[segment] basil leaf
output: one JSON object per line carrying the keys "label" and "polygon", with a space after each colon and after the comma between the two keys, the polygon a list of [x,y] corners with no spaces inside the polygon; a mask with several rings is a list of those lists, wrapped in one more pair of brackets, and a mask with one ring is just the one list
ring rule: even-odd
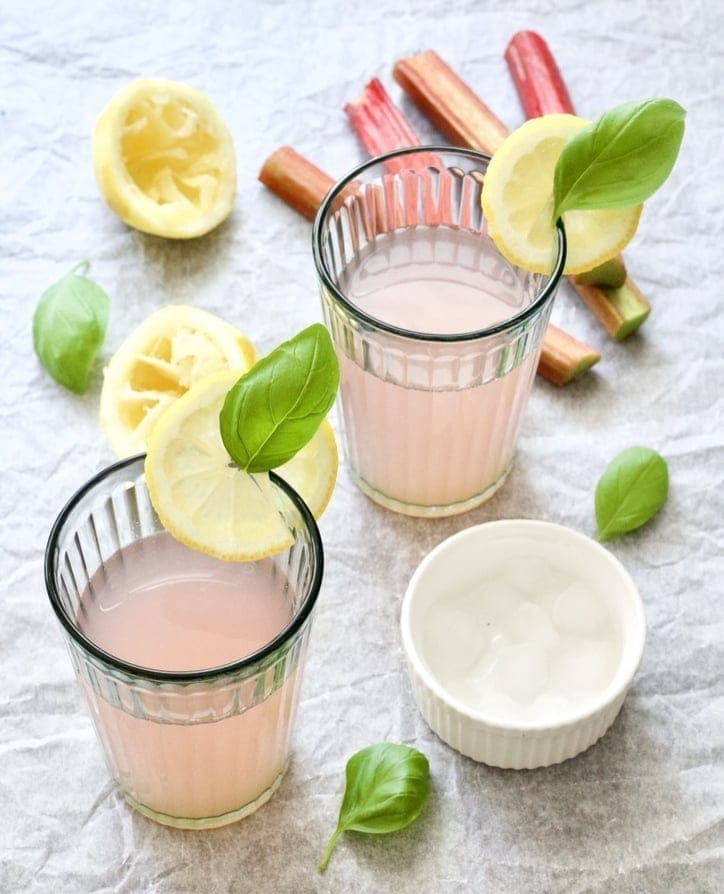
{"label": "basil leaf", "polygon": [[320,324],[313,324],[265,356],[240,378],[227,395],[220,414],[220,429],[223,442],[230,456],[239,467],[251,473],[268,471],[287,462],[311,439],[334,402],[339,382],[339,369],[335,352],[328,331]]}
{"label": "basil leaf", "polygon": [[597,538],[602,541],[636,529],[651,519],[663,505],[668,493],[668,470],[666,462],[655,450],[645,447],[631,447],[620,452],[607,466],[597,485],[595,495],[595,510],[598,527]]}
{"label": "basil leaf", "polygon": [[71,270],[68,274],[46,290],[41,297],[33,318],[33,342],[35,351],[42,364],[57,383],[80,395],[86,391],[91,370],[104,339],[109,315],[109,299],[101,287],[84,275],[89,265],[83,262]]}
{"label": "basil leaf", "polygon": [[429,790],[429,764],[425,754],[407,746],[389,743],[381,743],[363,749],[351,757],[346,766],[346,785],[337,825],[318,867],[320,873],[325,871],[338,838],[344,831],[354,831],[372,834],[385,834],[405,828],[419,816],[424,806]]}
{"label": "basil leaf", "polygon": [[669,98],[623,104],[607,112],[596,121],[583,129],[567,142],[557,162],[554,177],[554,221],[566,211],[630,207],[644,201],[658,189],[670,174],[677,157],[683,136],[686,111],[677,103]]}

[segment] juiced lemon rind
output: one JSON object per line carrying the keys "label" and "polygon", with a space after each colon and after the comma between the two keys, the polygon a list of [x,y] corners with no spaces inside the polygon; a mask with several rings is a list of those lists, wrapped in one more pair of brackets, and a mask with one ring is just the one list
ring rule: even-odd
{"label": "juiced lemon rind", "polygon": [[95,175],[103,200],[125,223],[144,232],[169,238],[188,239],[204,235],[224,220],[232,209],[236,187],[236,170],[234,148],[230,132],[215,107],[203,93],[182,83],[160,79],[144,78],[135,81],[118,91],[101,114],[93,131],[92,152]]}

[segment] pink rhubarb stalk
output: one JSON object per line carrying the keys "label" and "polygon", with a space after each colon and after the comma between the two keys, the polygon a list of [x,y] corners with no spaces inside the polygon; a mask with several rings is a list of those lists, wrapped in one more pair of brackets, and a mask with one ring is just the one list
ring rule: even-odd
{"label": "pink rhubarb stalk", "polygon": [[[512,37],[504,54],[524,112],[527,118],[560,113],[575,114],[568,91],[549,47],[540,35],[531,31],[520,31]],[[580,277],[568,277],[572,287],[601,323],[613,340],[620,341],[637,331],[650,314],[651,306],[633,281],[627,275],[621,258],[616,263],[620,266],[615,272],[618,283],[616,287],[610,287],[611,263]]]}
{"label": "pink rhubarb stalk", "polygon": [[514,82],[526,118],[534,118],[548,114],[561,113],[574,114],[570,97],[557,65],[548,46],[542,37],[533,31],[520,31],[513,36],[508,45],[504,55]]}
{"label": "pink rhubarb stalk", "polygon": [[[367,84],[359,97],[355,100],[345,104],[344,110],[362,145],[370,156],[380,155],[394,150],[420,146],[420,140],[401,111],[395,106],[380,80],[375,77]],[[439,166],[439,160],[431,153],[421,153],[405,159],[391,159],[386,164],[387,169],[392,173],[413,167]]]}

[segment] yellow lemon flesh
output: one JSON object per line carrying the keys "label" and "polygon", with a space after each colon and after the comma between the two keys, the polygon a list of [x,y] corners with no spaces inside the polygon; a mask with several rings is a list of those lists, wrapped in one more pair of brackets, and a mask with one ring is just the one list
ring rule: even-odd
{"label": "yellow lemon flesh", "polygon": [[[267,473],[248,475],[230,461],[219,432],[219,414],[227,393],[239,377],[233,371],[227,371],[207,377],[169,407],[156,424],[149,440],[145,468],[146,481],[153,506],[165,528],[185,545],[225,560],[250,561],[274,554],[291,547],[293,539],[280,512],[278,494]],[[331,425],[325,420],[309,443],[290,461],[274,471],[293,486],[317,518],[324,511],[334,488],[338,465],[337,447]]]}
{"label": "yellow lemon flesh", "polygon": [[234,370],[236,379],[249,369],[256,359],[254,347],[244,335],[224,320],[198,308],[182,305],[169,305],[151,314],[126,340],[112,358],[105,371],[100,403],[100,420],[112,448],[120,458],[145,451],[148,437],[164,410],[190,389],[193,384],[212,373],[226,369]]}
{"label": "yellow lemon flesh", "polygon": [[229,216],[234,201],[236,182],[234,147],[229,130],[212,103],[200,92],[182,83],[159,79],[139,79],[121,89],[112,99],[99,117],[93,133],[92,151],[95,174],[103,200],[128,225],[148,233],[171,238],[186,239],[204,235]]}
{"label": "yellow lemon flesh", "polygon": [[[556,114],[532,119],[508,136],[492,158],[485,176],[482,195],[482,206],[490,235],[500,251],[509,261],[532,272],[550,273],[556,256],[556,230],[552,215],[554,174],[556,163],[566,142],[590,122],[574,115]],[[617,255],[632,238],[637,228],[642,206],[638,205],[629,208],[609,210],[569,211],[562,214],[567,243],[566,274],[584,273]]]}

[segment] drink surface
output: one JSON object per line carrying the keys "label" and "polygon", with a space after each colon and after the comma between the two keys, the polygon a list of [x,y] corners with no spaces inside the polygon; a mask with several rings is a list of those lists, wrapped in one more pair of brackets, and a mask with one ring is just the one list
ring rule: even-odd
{"label": "drink surface", "polygon": [[476,331],[506,320],[520,312],[528,303],[522,281],[486,235],[447,227],[412,227],[393,231],[378,238],[351,260],[340,277],[340,289],[357,307],[379,320],[398,327],[427,334],[458,334]]}
{"label": "drink surface", "polygon": [[78,617],[79,626],[86,636],[107,652],[132,664],[164,671],[190,671],[211,668],[238,660],[258,650],[275,637],[290,622],[291,610],[283,590],[270,572],[270,560],[254,563],[224,562],[183,546],[164,531],[136,542],[115,553],[94,576],[82,599]]}

